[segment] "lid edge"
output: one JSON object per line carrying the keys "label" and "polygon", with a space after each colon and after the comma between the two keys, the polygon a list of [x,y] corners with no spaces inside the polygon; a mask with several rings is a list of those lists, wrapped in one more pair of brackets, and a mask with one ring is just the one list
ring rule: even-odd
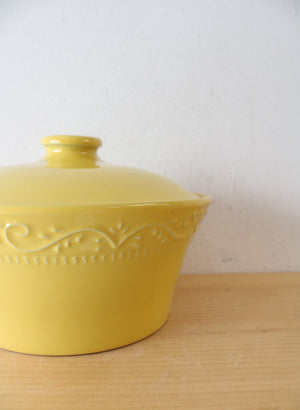
{"label": "lid edge", "polygon": [[206,194],[197,194],[195,199],[170,200],[160,201],[134,202],[108,202],[98,203],[56,204],[25,204],[27,205],[0,204],[0,214],[13,212],[26,213],[34,210],[34,212],[47,212],[51,209],[52,212],[57,212],[62,210],[79,209],[77,208],[90,209],[121,208],[144,207],[156,207],[163,206],[161,207],[172,206],[193,206],[198,205],[209,206],[213,198]]}

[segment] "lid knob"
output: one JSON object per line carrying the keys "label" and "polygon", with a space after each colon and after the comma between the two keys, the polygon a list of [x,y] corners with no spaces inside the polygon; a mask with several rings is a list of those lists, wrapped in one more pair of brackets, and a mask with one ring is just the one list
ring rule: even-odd
{"label": "lid knob", "polygon": [[97,149],[102,146],[102,142],[99,138],[82,136],[64,135],[46,136],[42,141],[42,145],[46,147],[46,156],[45,158],[47,166],[61,168],[92,168],[100,166],[100,160],[97,154]]}

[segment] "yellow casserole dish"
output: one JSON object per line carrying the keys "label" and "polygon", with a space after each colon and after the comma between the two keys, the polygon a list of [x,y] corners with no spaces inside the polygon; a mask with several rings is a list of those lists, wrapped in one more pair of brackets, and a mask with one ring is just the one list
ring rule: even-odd
{"label": "yellow casserole dish", "polygon": [[43,143],[47,151],[44,159],[33,164],[0,169],[1,192],[0,211],[0,347],[20,352],[49,355],[70,355],[97,352],[124,346],[150,335],[162,326],[167,319],[175,284],[187,247],[204,216],[211,201],[209,195],[193,194],[170,180],[152,173],[127,167],[114,166],[97,158],[97,150],[101,143],[98,138],[71,136],[52,136],[44,138]]}

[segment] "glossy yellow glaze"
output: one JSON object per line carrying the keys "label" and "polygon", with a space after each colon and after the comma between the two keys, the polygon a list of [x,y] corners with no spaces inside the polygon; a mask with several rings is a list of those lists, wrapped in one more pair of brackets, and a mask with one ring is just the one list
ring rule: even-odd
{"label": "glossy yellow glaze", "polygon": [[0,205],[60,205],[117,203],[121,204],[134,203],[146,203],[191,200],[196,200],[197,196],[169,179],[151,172],[130,167],[113,165],[101,160],[97,155],[97,150],[102,144],[101,140],[95,138],[67,136],[55,136],[44,138],[43,143],[46,149],[46,155],[43,160],[30,164],[0,168],[1,192]]}
{"label": "glossy yellow glaze", "polygon": [[[48,151],[44,160],[33,165],[3,168],[0,172],[1,185],[7,194],[0,207],[0,347],[27,353],[53,355],[83,354],[106,350],[122,346],[144,338],[158,329],[166,321],[176,281],[187,246],[198,228],[211,201],[210,197],[191,193],[165,178],[143,171],[108,165],[97,157],[96,150],[101,144],[100,140],[88,137],[56,136],[42,140]],[[25,179],[28,189],[20,191]]]}

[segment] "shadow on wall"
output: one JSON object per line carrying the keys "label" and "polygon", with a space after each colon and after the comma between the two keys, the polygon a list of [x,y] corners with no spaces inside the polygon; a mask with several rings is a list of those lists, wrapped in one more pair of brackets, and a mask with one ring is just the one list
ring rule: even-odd
{"label": "shadow on wall", "polygon": [[248,193],[235,191],[231,196],[221,192],[216,195],[212,194],[213,202],[200,228],[189,247],[182,268],[181,273],[216,273],[294,271],[300,270],[299,244],[300,240],[300,223],[299,212],[297,217],[297,210],[292,208],[293,204],[281,197],[274,200],[257,195],[256,198]]}

